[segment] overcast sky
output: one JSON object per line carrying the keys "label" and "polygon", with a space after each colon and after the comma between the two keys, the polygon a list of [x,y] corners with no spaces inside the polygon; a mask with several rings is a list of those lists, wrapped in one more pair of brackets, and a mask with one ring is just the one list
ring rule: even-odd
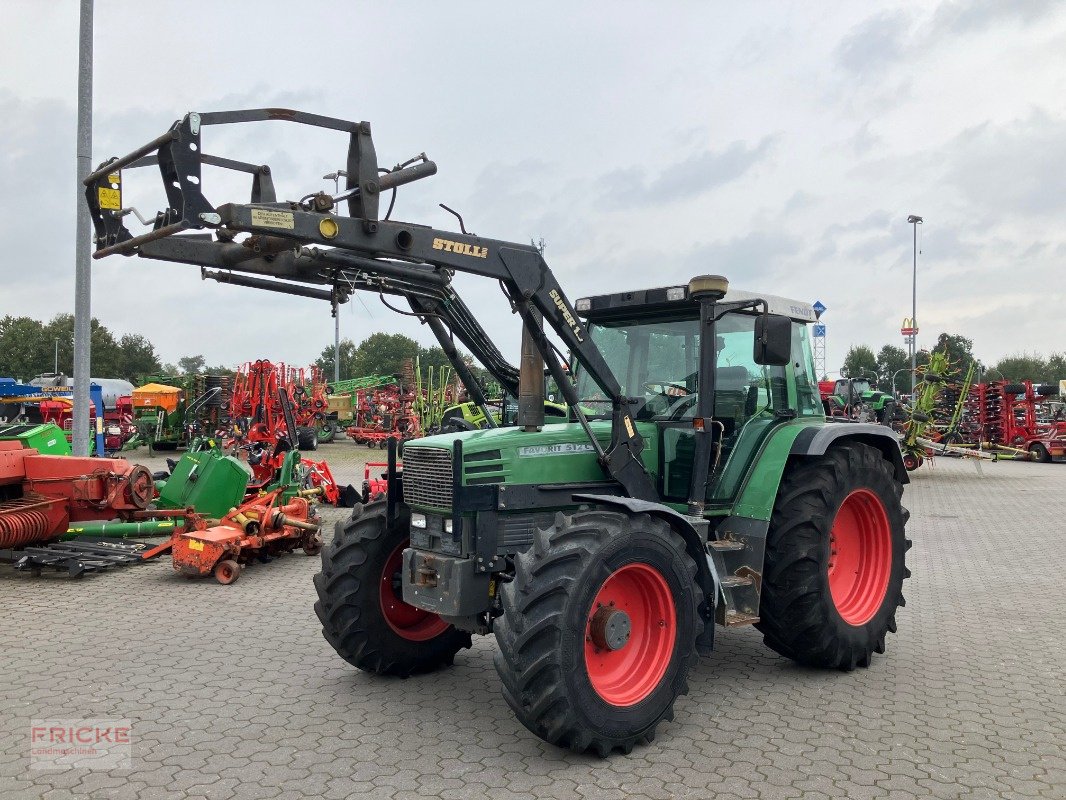
{"label": "overcast sky", "polygon": [[[547,242],[546,257],[571,296],[685,282],[696,273],[722,273],[738,288],[822,301],[828,308],[829,370],[837,369],[850,344],[903,344],[897,329],[910,311],[912,240],[907,214],[924,215],[918,270],[920,346],[945,330],[969,336],[984,361],[1021,351],[1065,350],[1066,258],[1066,4],[1033,0],[863,3],[652,3],[346,2],[96,2],[94,164],[152,139],[187,111],[283,106],[372,123],[379,160],[385,167],[424,151],[439,164],[438,176],[401,190],[394,218],[455,229],[439,202],[460,210],[470,230],[492,238]],[[74,0],[4,0],[0,45],[0,234],[4,243],[0,313],[49,317],[73,308],[78,3]],[[327,303],[202,282],[195,267],[116,257],[94,262],[92,313],[114,331],[145,333],[168,362],[192,353],[229,366],[262,357],[306,365],[333,339]],[[343,166],[345,139],[272,123],[204,134],[205,151],[272,165],[280,197],[293,199],[326,186],[320,176]],[[342,310],[342,335],[357,341],[375,331],[402,331],[431,344],[431,333],[367,296]],[[495,287],[473,279],[460,288],[509,356],[517,352],[518,328]],[[162,209],[157,172],[126,175],[127,196],[145,213]],[[246,201],[245,190],[205,173],[205,192],[212,202]]]}

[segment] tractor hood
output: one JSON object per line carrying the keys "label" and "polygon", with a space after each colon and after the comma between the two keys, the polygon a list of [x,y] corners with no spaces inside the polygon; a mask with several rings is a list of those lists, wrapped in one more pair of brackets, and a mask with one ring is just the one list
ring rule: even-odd
{"label": "tractor hood", "polygon": [[[410,442],[405,446],[405,455],[415,448],[438,448],[452,452],[457,441],[462,443],[463,473],[461,483],[469,486],[499,484],[531,484],[605,481],[606,477],[598,462],[595,450],[579,423],[546,424],[539,432],[528,432],[512,427],[490,429],[427,437]],[[638,430],[646,438],[642,459],[647,469],[654,470],[658,463],[653,424],[638,424]],[[589,423],[601,445],[606,448],[610,440],[610,421],[598,420]]]}

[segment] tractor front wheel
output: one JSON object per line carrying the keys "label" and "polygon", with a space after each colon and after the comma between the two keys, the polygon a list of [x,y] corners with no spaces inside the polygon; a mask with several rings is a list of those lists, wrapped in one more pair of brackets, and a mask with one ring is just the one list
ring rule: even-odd
{"label": "tractor front wheel", "polygon": [[657,724],[672,717],[675,699],[688,691],[687,674],[696,657],[695,640],[703,626],[697,610],[703,595],[695,579],[695,564],[686,553],[683,540],[664,522],[644,514],[633,515],[595,510],[568,515],[558,514],[553,526],[536,532],[533,547],[515,558],[515,578],[499,588],[503,613],[493,628],[499,645],[494,664],[503,682],[504,697],[522,724],[545,741],[580,752],[591,749],[604,757],[616,748],[628,753],[636,744],[652,741]]}
{"label": "tractor front wheel", "polygon": [[869,666],[873,652],[884,653],[886,634],[896,631],[895,611],[904,604],[902,582],[910,574],[905,565],[905,553],[911,545],[905,536],[905,523],[910,514],[901,506],[902,485],[895,479],[892,466],[876,448],[858,442],[831,448],[825,455],[792,463],[781,482],[768,533],[758,628],[771,649],[804,665],[848,670]]}
{"label": "tractor front wheel", "polygon": [[405,603],[401,593],[402,553],[409,540],[410,513],[404,508],[391,527],[386,524],[386,503],[381,501],[354,508],[351,520],[337,522],[334,540],[321,552],[322,571],[313,578],[319,600],[313,607],[323,626],[323,635],[343,659],[362,670],[404,677],[450,665],[459,649],[471,647],[471,634],[456,629],[435,615]]}

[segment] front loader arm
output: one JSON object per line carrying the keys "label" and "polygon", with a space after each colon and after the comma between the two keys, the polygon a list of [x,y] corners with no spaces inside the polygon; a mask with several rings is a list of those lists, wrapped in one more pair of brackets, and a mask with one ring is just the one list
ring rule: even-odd
{"label": "front loader arm", "polygon": [[[640,459],[644,444],[630,417],[631,402],[589,336],[549,267],[536,247],[377,218],[381,192],[436,173],[436,165],[422,154],[422,164],[379,170],[368,122],[355,123],[280,108],[187,115],[162,136],[125,157],[105,163],[85,179],[87,200],[97,233],[95,259],[117,253],[217,267],[306,283],[336,284],[347,279],[349,289],[366,289],[407,296],[415,315],[446,320],[450,329],[499,379],[504,372],[494,358],[499,352],[450,288],[451,273],[462,272],[498,280],[598,454],[603,468],[633,498],[656,500],[655,485]],[[334,198],[320,193],[296,202],[276,202],[268,169],[204,155],[199,137],[204,125],[267,120],[290,121],[349,133],[347,188]],[[155,152],[170,205],[157,215],[151,232],[134,237],[124,225],[126,210],[121,207],[121,168],[148,163]],[[603,450],[581,411],[579,399],[561,359],[545,333],[550,327],[613,404],[611,443]],[[211,206],[202,191],[201,165],[205,163],[253,172],[252,203]],[[340,200],[347,201],[348,217],[330,213]],[[218,241],[185,232],[214,230]],[[238,244],[233,238],[242,232],[251,236]],[[439,339],[441,326],[432,326]]]}

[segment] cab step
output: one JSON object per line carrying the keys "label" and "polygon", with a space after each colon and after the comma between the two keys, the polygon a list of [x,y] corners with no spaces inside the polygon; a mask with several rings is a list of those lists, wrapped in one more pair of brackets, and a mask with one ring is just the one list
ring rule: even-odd
{"label": "cab step", "polygon": [[760,621],[760,617],[755,615],[746,614],[741,612],[727,611],[725,615],[725,626],[730,627],[736,627],[748,625],[752,625]]}
{"label": "cab step", "polygon": [[751,585],[755,582],[751,577],[731,576],[726,576],[721,579],[721,584],[723,588],[728,589]]}
{"label": "cab step", "polygon": [[746,549],[745,543],[732,540],[713,540],[708,542],[709,548],[716,551],[721,552],[738,551]]}

